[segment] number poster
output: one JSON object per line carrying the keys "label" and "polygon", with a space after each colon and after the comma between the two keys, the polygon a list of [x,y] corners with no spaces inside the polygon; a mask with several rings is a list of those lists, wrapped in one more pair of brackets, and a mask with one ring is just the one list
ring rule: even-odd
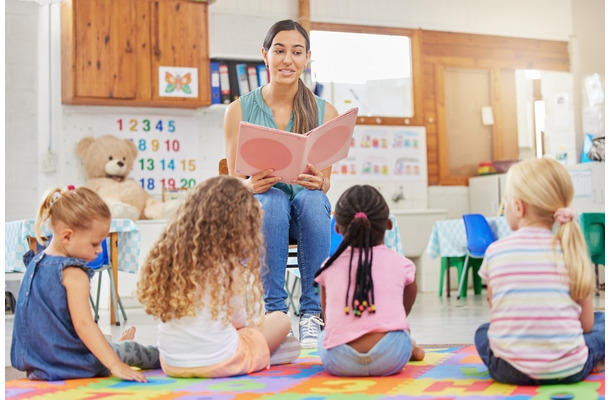
{"label": "number poster", "polygon": [[163,186],[167,190],[174,190],[184,188],[192,188],[197,184],[198,138],[196,121],[192,118],[186,117],[160,116],[118,115],[114,116],[98,116],[94,121],[93,135],[97,137],[109,134],[119,138],[132,140],[138,150],[138,154],[135,160],[129,177],[135,180],[151,194],[161,194]]}

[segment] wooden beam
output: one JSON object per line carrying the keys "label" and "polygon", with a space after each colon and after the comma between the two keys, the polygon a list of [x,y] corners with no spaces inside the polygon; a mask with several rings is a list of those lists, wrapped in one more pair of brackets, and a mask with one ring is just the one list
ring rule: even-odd
{"label": "wooden beam", "polygon": [[308,33],[311,31],[310,8],[310,0],[298,0],[298,21]]}

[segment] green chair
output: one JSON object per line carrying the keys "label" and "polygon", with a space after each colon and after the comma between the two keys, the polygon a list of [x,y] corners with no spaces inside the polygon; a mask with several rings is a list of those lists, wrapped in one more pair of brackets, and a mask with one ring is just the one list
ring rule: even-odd
{"label": "green chair", "polygon": [[599,284],[599,264],[606,266],[605,265],[605,213],[581,213],[581,225],[583,233],[587,246],[588,253],[591,261],[594,265],[596,277],[596,295],[599,296],[599,290],[605,290],[605,284]]}
{"label": "green chair", "polygon": [[442,296],[445,273],[447,277],[446,288],[447,293],[447,297],[450,297],[450,268],[454,266],[457,270],[457,279],[459,284],[462,274],[465,258],[465,256],[458,256],[456,257],[442,257],[441,260],[440,285],[439,286],[439,297]]}

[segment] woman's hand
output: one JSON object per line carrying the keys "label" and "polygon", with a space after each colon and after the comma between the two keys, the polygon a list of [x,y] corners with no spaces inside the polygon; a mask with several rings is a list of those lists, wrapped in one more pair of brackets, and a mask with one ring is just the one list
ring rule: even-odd
{"label": "woman's hand", "polygon": [[262,171],[257,174],[252,176],[245,181],[247,186],[256,194],[264,193],[265,192],[274,185],[281,180],[281,177],[272,177],[268,176],[273,172],[273,169],[269,169]]}
{"label": "woman's hand", "polygon": [[310,190],[320,190],[325,192],[328,186],[328,180],[320,170],[316,168],[313,164],[307,164],[312,174],[300,174],[294,182]]}

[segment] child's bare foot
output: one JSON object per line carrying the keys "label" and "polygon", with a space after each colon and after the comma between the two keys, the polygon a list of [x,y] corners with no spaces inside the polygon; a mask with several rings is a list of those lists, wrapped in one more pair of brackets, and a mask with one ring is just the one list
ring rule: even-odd
{"label": "child's bare foot", "polygon": [[593,372],[596,373],[604,372],[605,370],[605,356],[603,359],[599,361],[593,369]]}
{"label": "child's bare foot", "polygon": [[133,325],[121,333],[121,335],[117,340],[117,342],[125,341],[130,340],[134,340],[135,336],[136,329]]}
{"label": "child's bare foot", "polygon": [[421,361],[425,358],[425,353],[424,349],[416,345],[414,347],[413,345],[410,361]]}

